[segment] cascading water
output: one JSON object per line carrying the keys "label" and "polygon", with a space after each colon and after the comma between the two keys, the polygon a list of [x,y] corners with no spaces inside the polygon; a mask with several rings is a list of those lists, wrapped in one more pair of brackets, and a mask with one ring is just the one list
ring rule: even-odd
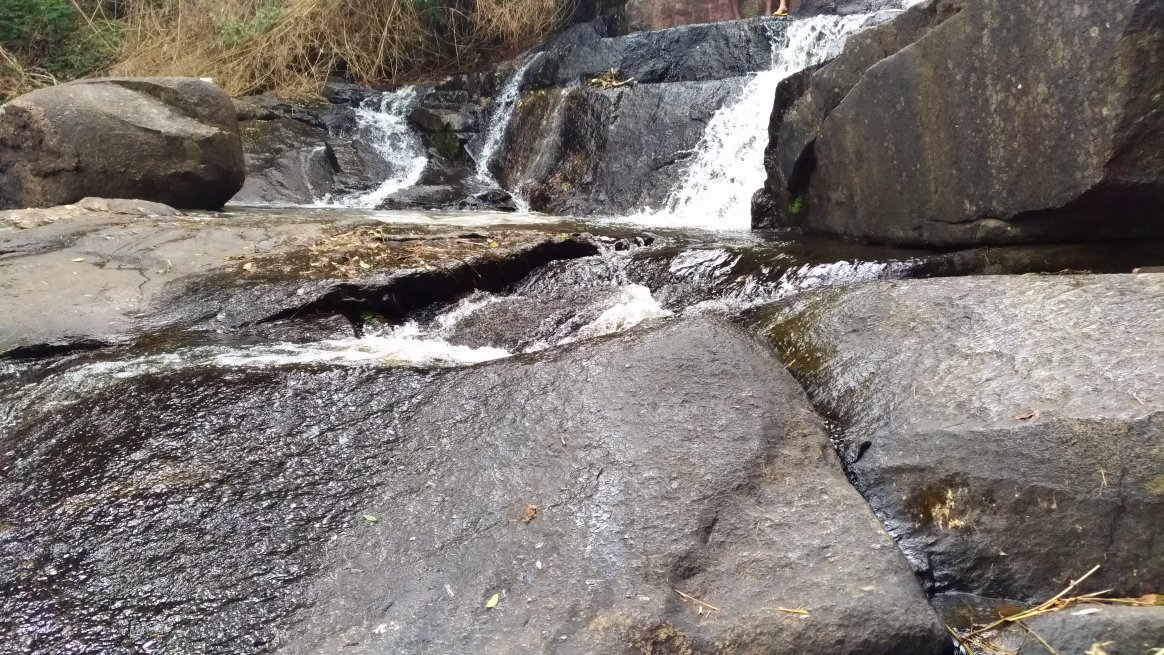
{"label": "cascading water", "polygon": [[750,202],[752,194],[764,184],[763,154],[767,141],[767,128],[775,91],[780,81],[809,66],[818,63],[838,46],[838,42],[860,29],[869,15],[847,16],[819,16],[793,22],[788,26],[783,39],[773,38],[772,68],[756,75],[745,87],[737,99],[719,110],[710,121],[698,146],[692,163],[659,211],[646,211],[630,218],[636,222],[653,225],[692,228],[746,230],[750,228]]}
{"label": "cascading water", "polygon": [[319,202],[320,206],[355,208],[374,208],[395,192],[408,188],[416,184],[428,163],[428,158],[423,142],[408,124],[408,115],[418,101],[418,91],[412,86],[399,89],[393,92],[366,99],[355,112],[357,123],[355,139],[369,146],[383,161],[387,176],[374,190],[338,198],[326,197]]}
{"label": "cascading water", "polygon": [[[485,138],[476,159],[477,177],[491,186],[500,187],[499,183],[490,171],[489,166],[502,142],[520,96],[521,87],[529,68],[545,54],[539,51],[525,57],[506,81],[496,99],[485,134]],[[515,197],[520,207],[523,203]]]}

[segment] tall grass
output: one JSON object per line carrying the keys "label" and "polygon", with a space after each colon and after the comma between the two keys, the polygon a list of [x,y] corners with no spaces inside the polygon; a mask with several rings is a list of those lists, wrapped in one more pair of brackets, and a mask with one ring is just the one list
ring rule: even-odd
{"label": "tall grass", "polygon": [[56,79],[52,74],[43,70],[27,66],[14,54],[0,46],[0,103],[17,96],[34,90],[41,87],[56,84]]}
{"label": "tall grass", "polygon": [[573,14],[577,0],[0,0],[0,101],[60,79],[101,74],[145,76],[162,75],[212,77],[233,96],[269,90],[289,95],[317,94],[328,75],[337,74],[368,84],[399,84],[442,73],[468,70],[508,57],[546,38]]}
{"label": "tall grass", "polygon": [[292,95],[316,93],[328,75],[337,72],[364,83],[397,83],[444,72],[466,69],[513,54],[547,36],[569,16],[574,0],[135,0],[124,14],[120,62],[112,68],[115,73],[133,75],[187,75],[212,77],[233,95],[270,90]]}

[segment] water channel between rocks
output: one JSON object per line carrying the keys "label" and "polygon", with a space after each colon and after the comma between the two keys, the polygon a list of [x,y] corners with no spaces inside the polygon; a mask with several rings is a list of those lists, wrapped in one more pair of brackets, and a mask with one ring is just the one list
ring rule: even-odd
{"label": "water channel between rocks", "polygon": [[[802,437],[824,430],[783,365],[740,331],[758,332],[757,312],[810,290],[877,281],[993,273],[1122,272],[1159,259],[1160,244],[1056,245],[937,252],[748,230],[751,193],[762,185],[768,107],[780,79],[823,60],[870,18],[859,14],[801,20],[773,38],[771,67],[749,76],[715,114],[662,202],[617,216],[553,217],[529,212],[520,183],[512,185],[518,212],[376,211],[385,199],[418,183],[431,159],[405,118],[418,100],[412,87],[366,99],[356,110],[355,133],[384,159],[377,179],[356,192],[318,195],[311,206],[239,207],[156,224],[128,236],[120,223],[20,242],[0,255],[41,256],[53,266],[93,266],[85,274],[132,271],[142,277],[140,306],[106,335],[59,334],[0,347],[0,446],[5,462],[0,481],[0,630],[13,638],[0,652],[73,653],[126,652],[329,652],[395,631],[417,652],[454,652],[460,640],[426,624],[450,616],[470,630],[485,619],[458,604],[497,569],[512,565],[528,583],[550,562],[586,584],[589,602],[605,605],[595,623],[673,608],[605,570],[633,570],[651,584],[680,585],[708,573],[712,530],[735,530],[722,507],[760,514],[770,455],[769,430],[789,434],[804,506],[832,497],[866,511],[841,470],[863,455]],[[503,84],[476,151],[476,185],[500,186],[490,168],[505,140],[527,71],[543,57],[536,51],[521,58]],[[201,245],[165,250],[174,242],[212,244],[233,229],[261,235],[271,252],[242,248],[224,261],[169,280],[171,256],[202,258]],[[531,487],[553,496],[525,506],[524,525],[557,509],[572,526],[528,544],[496,532],[520,519],[497,513],[509,493],[519,508]],[[838,564],[850,578],[896,574],[897,550],[888,549]],[[778,549],[759,558],[741,528],[732,535],[748,548],[730,556],[755,567],[834,554]],[[633,532],[618,521],[648,511],[642,530],[667,564],[637,561]],[[625,509],[632,490],[638,502],[721,503],[704,515],[674,518],[688,509]],[[541,596],[503,602],[541,603],[566,626],[585,613],[543,590]],[[907,594],[883,600],[888,623],[919,614]],[[873,520],[847,536],[866,551],[870,540],[889,538]],[[398,584],[409,615],[396,616],[381,587]],[[475,560],[466,543],[496,545],[498,561]],[[650,496],[642,479],[671,475],[665,496]],[[724,388],[697,389],[704,359]],[[362,634],[343,631],[351,597],[360,617]],[[649,416],[660,428],[626,428],[617,418]],[[764,514],[754,525],[790,527],[797,521]],[[697,428],[708,434],[671,442],[659,436]],[[775,390],[797,400],[786,407],[763,395]],[[380,567],[406,578],[360,577]],[[710,473],[692,472],[691,459],[704,457]],[[574,635],[539,635],[543,647]],[[887,582],[890,596],[914,583]],[[721,434],[745,455],[714,443]],[[557,396],[574,384],[579,398]]]}

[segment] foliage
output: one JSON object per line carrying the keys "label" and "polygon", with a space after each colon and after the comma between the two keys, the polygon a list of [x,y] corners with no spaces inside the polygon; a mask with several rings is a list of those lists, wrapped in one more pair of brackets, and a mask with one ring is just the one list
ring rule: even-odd
{"label": "foliage", "polygon": [[143,0],[125,12],[126,32],[115,73],[134,75],[184,75],[211,77],[233,95],[273,90],[292,96],[317,93],[328,76],[337,73],[362,83],[396,85],[439,74],[466,70],[513,55],[546,37],[569,17],[575,0],[153,0],[150,4]]}
{"label": "foliage", "polygon": [[789,214],[796,216],[802,214],[807,208],[806,198],[802,195],[798,195],[789,202],[788,209]]}
{"label": "foliage", "polygon": [[0,0],[0,100],[54,81],[107,72],[128,75],[180,75],[212,78],[234,95],[272,90],[291,95],[317,94],[328,76],[338,74],[362,83],[394,85],[446,73],[473,69],[511,56],[547,37],[564,23],[580,0]]}
{"label": "foliage", "polygon": [[282,10],[280,6],[272,4],[264,4],[257,9],[253,15],[242,19],[237,19],[226,17],[217,22],[215,27],[219,36],[228,47],[236,47],[244,45],[253,38],[269,31],[277,22]]}
{"label": "foliage", "polygon": [[117,53],[123,26],[121,22],[106,17],[103,4],[99,2],[89,5],[79,4],[79,0],[2,0],[0,7],[0,100],[59,79],[69,79],[97,72],[110,64]]}

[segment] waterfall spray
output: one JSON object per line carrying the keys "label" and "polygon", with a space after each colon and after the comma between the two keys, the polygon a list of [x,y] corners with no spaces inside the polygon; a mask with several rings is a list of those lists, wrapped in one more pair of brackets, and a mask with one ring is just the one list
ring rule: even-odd
{"label": "waterfall spray", "polygon": [[379,96],[366,99],[355,112],[357,123],[355,138],[370,145],[383,161],[387,169],[387,175],[377,188],[367,192],[336,199],[329,196],[322,199],[319,204],[325,206],[355,208],[375,208],[391,194],[415,185],[429,162],[423,142],[408,124],[408,115],[419,100],[415,87],[408,86]]}
{"label": "waterfall spray", "polygon": [[[477,178],[491,186],[500,187],[499,183],[488,168],[495,157],[498,149],[501,145],[519,99],[522,84],[530,67],[540,59],[544,53],[539,51],[525,57],[508,78],[496,98],[485,135],[485,139],[476,159]],[[515,200],[521,208],[525,204],[515,195]]]}
{"label": "waterfall spray", "polygon": [[750,228],[750,202],[753,192],[762,186],[766,177],[763,165],[763,155],[767,142],[767,128],[777,85],[785,78],[824,59],[847,36],[859,30],[868,18],[867,14],[848,16],[819,16],[790,23],[781,38],[773,38],[772,67],[752,78],[736,99],[719,110],[708,124],[691,163],[683,177],[670,193],[661,211],[646,211],[632,218],[637,222],[678,227],[745,230]]}

